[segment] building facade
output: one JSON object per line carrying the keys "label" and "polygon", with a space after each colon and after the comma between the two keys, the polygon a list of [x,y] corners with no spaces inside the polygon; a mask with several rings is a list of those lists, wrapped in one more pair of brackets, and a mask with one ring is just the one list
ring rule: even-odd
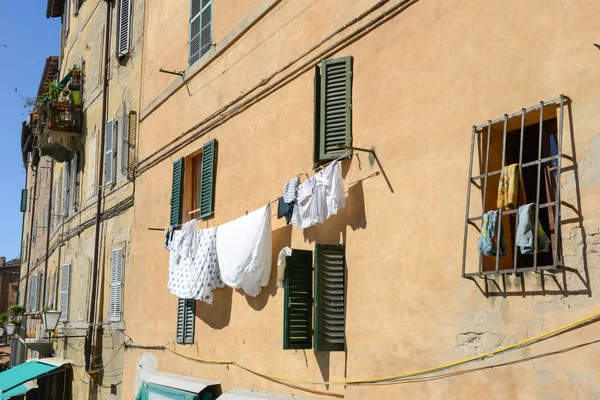
{"label": "building facade", "polygon": [[48,58],[41,80],[37,106],[24,128],[24,159],[27,163],[27,207],[25,211],[22,249],[23,257],[20,303],[26,307],[27,315],[21,334],[32,340],[41,325],[40,312],[47,307],[61,311],[57,340],[53,341],[55,355],[72,361],[75,367],[72,398],[112,398],[122,380],[124,329],[122,290],[122,276],[129,263],[133,217],[133,168],[136,156],[137,119],[139,104],[144,3],[140,1],[48,0],[46,12],[47,18],[61,18],[60,56]]}
{"label": "building facade", "polygon": [[[403,384],[366,384],[371,380],[453,363],[532,338],[593,314],[598,307],[599,195],[597,162],[600,151],[598,100],[600,57],[593,1],[506,2],[359,1],[193,0],[190,7],[150,1],[145,7],[137,168],[131,250],[124,272],[124,316],[133,345],[126,348],[121,395],[133,398],[145,378],[157,370],[220,382],[223,390],[240,387],[318,398],[548,398],[597,397],[600,393],[595,355],[584,350],[549,356],[593,339],[586,327],[472,366],[453,377],[442,372]],[[243,216],[282,196],[285,182],[298,176],[305,183],[318,166],[339,161],[347,200],[335,216],[305,230],[290,226],[272,210],[272,272],[268,285],[255,297],[227,287],[214,291],[212,306],[201,301],[183,301],[168,291],[169,255],[161,229],[197,218],[197,228],[213,228]],[[525,186],[519,190],[533,208],[524,209],[544,230],[532,234],[530,255],[518,242],[517,208],[499,204],[501,171],[514,165]],[[305,258],[288,268],[283,289],[276,286],[277,257],[286,245]],[[494,258],[480,232],[495,232],[489,220],[498,207],[503,214],[497,226],[507,242]],[[255,372],[203,360],[235,361]],[[294,271],[301,271],[302,282],[294,281]]]}
{"label": "building facade", "polygon": [[6,257],[0,257],[0,314],[6,313],[9,306],[16,304],[18,295],[19,280],[20,272],[20,259],[18,258],[6,261]]}

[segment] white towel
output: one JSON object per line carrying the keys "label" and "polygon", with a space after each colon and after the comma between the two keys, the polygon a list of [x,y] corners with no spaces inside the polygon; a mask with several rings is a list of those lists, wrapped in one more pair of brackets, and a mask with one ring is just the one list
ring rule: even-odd
{"label": "white towel", "polygon": [[269,283],[271,272],[271,258],[272,244],[271,221],[271,209],[268,205],[235,220],[217,227],[217,256],[223,282],[228,286],[237,289],[241,288],[250,296],[254,297],[259,294],[262,288]]}
{"label": "white towel", "polygon": [[292,255],[292,249],[289,247],[284,247],[280,252],[278,256],[277,267],[277,276],[276,287],[283,288],[285,272],[286,264],[286,258]]}

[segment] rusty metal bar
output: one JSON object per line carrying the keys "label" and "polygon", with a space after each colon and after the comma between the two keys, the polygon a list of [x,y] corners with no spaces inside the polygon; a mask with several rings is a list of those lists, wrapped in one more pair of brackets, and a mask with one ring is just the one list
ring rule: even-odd
{"label": "rusty metal bar", "polygon": [[[499,267],[499,257],[501,247],[502,239],[501,235],[502,231],[502,218],[503,216],[502,209],[499,209],[498,212],[497,229],[496,242],[496,249],[495,270],[497,274]],[[505,161],[505,157],[507,128],[508,120],[508,114],[505,114],[503,128],[502,154],[501,165],[501,170],[504,171]],[[499,178],[502,179],[502,177]]]}
{"label": "rusty metal bar", "polygon": [[465,277],[466,267],[466,260],[467,242],[469,221],[470,203],[470,199],[472,180],[472,173],[475,141],[476,129],[473,125],[472,132],[472,137],[470,153],[469,170],[468,184],[467,191],[466,209],[464,233],[463,249],[462,270],[462,276]]}
{"label": "rusty metal bar", "polygon": [[561,198],[561,176],[563,152],[562,147],[564,112],[564,95],[560,94],[559,128],[557,141],[558,153],[558,166],[556,179],[555,196],[555,200],[557,204],[555,208],[555,227],[553,248],[554,254],[553,263],[559,265],[563,264],[561,259],[559,263],[558,253],[560,238],[560,220]]}
{"label": "rusty metal bar", "polygon": [[[506,269],[502,270],[497,271],[499,272],[493,271],[487,271],[467,273],[465,274],[465,278],[476,277],[480,277],[499,274],[510,274],[515,273],[512,269]],[[516,273],[537,271],[545,271],[558,270],[559,266],[555,264],[551,265],[539,266],[535,269],[533,267],[519,268]]]}
{"label": "rusty metal bar", "polygon": [[[554,202],[551,202],[540,204],[539,208],[541,209],[549,207],[556,206],[558,203],[556,201],[552,201]],[[502,212],[502,216],[515,214],[519,211],[516,208],[515,210],[511,210],[505,211]],[[469,222],[474,222],[482,219],[484,217],[480,215],[480,216],[473,217],[469,218]]]}
{"label": "rusty metal bar", "polygon": [[[486,127],[489,123],[493,124],[501,122],[504,120],[505,116],[501,117],[483,124],[476,126],[476,130],[480,130]],[[541,102],[543,106],[547,106],[555,104],[559,104],[561,100],[561,96],[546,102]],[[540,107],[540,103],[526,109],[526,113],[534,111]],[[508,114],[508,118],[518,117],[521,114],[522,110],[511,114]]]}
{"label": "rusty metal bar", "polygon": [[520,197],[521,184],[523,177],[522,165],[523,147],[524,128],[525,122],[525,118],[526,110],[522,108],[521,119],[520,139],[519,154],[519,182],[517,186],[517,209],[515,215],[515,222],[513,242],[514,242],[513,255],[513,270],[516,274],[517,270],[517,258],[518,254],[517,237],[518,230],[519,216],[518,212],[519,206],[518,202]]}
{"label": "rusty metal bar", "polygon": [[[538,163],[537,170],[536,200],[535,205],[535,216],[533,229],[534,231],[534,246],[533,263],[533,267],[537,272],[537,259],[538,245],[537,241],[538,237],[539,211],[540,188],[541,176],[541,163]],[[540,120],[539,124],[538,145],[538,155],[537,159],[540,160],[542,157],[542,147],[544,103],[542,100],[540,103]]]}
{"label": "rusty metal bar", "polygon": [[[558,160],[560,156],[552,156],[544,158],[540,160],[533,161],[525,163],[521,165],[523,168],[539,164],[543,164],[549,161]],[[498,175],[496,174],[501,174],[502,170],[495,170],[497,171],[492,171],[487,174],[489,176]],[[484,174],[472,177],[473,181],[484,178],[485,176]]]}
{"label": "rusty metal bar", "polygon": [[[488,176],[489,164],[489,157],[491,137],[491,121],[488,121],[487,137],[486,144],[486,150],[485,171],[484,184],[483,188],[482,207],[482,215],[485,214],[486,209],[487,189]],[[482,270],[483,260],[483,256],[480,252],[479,259],[479,264],[478,269],[480,273]],[[483,224],[482,227],[483,230]]]}

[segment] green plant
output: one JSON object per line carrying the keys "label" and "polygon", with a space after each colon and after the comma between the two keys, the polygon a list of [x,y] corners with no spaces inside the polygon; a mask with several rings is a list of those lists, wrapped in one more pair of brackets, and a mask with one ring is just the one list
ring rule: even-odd
{"label": "green plant", "polygon": [[18,326],[21,324],[21,318],[14,318],[10,320],[10,324],[11,323],[15,325]]}
{"label": "green plant", "polygon": [[57,82],[53,81],[46,81],[45,85],[46,87],[46,96],[50,99],[56,99],[62,91]]}
{"label": "green plant", "polygon": [[81,69],[75,64],[74,64],[69,71],[73,73],[73,72],[77,73],[75,72],[81,72]]}
{"label": "green plant", "polygon": [[8,315],[6,313],[2,313],[1,315],[0,313],[0,327],[4,327],[6,324],[8,320]]}
{"label": "green plant", "polygon": [[44,312],[52,309],[51,308],[50,306],[44,306],[42,310],[42,312]]}
{"label": "green plant", "polygon": [[8,311],[11,316],[20,315],[22,315],[24,312],[24,307],[18,304],[14,304],[8,307]]}

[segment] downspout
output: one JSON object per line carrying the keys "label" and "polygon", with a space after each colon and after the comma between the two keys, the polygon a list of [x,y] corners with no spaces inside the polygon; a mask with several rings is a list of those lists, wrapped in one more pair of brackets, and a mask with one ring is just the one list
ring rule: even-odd
{"label": "downspout", "polygon": [[[34,218],[36,201],[37,191],[37,175],[39,171],[39,165],[38,169],[34,172],[32,167],[32,173],[34,173],[34,189],[33,187],[32,206],[30,212],[30,234],[28,243],[27,266],[27,273],[25,278],[24,305],[24,312],[27,313],[28,299],[28,287],[29,277],[31,265],[31,256],[33,236],[36,233],[33,230]],[[25,323],[26,325],[26,319],[23,319],[22,324]]]}
{"label": "downspout", "polygon": [[[24,230],[25,226],[25,218],[27,211],[27,204],[28,198],[26,198],[25,211],[23,212],[22,219],[22,224],[21,245],[21,249],[23,245],[23,239],[25,234]],[[21,251],[20,256],[20,262],[19,275],[21,278],[21,273],[22,269],[21,268],[24,262],[23,258],[24,256],[23,251]],[[25,186],[24,186],[27,190],[28,178],[28,166],[26,163],[25,168],[25,173],[26,171],[25,180]],[[16,302],[18,305],[21,299],[20,296],[20,289],[19,291]],[[26,192],[29,193],[29,191]]]}
{"label": "downspout", "polygon": [[[86,370],[93,370],[96,366],[97,355],[102,334],[102,330],[97,327],[96,321],[97,317],[96,312],[96,301],[98,293],[98,274],[100,259],[100,232],[103,192],[103,177],[106,119],[108,103],[108,77],[110,61],[110,53],[111,11],[111,0],[105,0],[106,4],[105,41],[104,62],[103,93],[100,141],[100,155],[98,165],[98,187],[96,211],[94,257],[92,271],[92,282],[90,304],[88,319],[88,343],[86,346]],[[95,399],[98,385],[95,379],[95,374],[91,374],[90,384],[89,399]],[[94,362],[92,366],[92,349],[95,354],[93,358]]]}
{"label": "downspout", "polygon": [[52,187],[54,167],[55,163],[53,161],[50,173],[50,183],[49,198],[48,203],[49,203],[46,227],[45,234],[46,232],[46,246],[45,255],[44,278],[42,294],[43,298],[42,303],[42,311],[46,304],[46,283],[48,280],[47,276],[48,270],[49,253],[50,235],[50,228],[52,212],[53,212],[52,206]]}

